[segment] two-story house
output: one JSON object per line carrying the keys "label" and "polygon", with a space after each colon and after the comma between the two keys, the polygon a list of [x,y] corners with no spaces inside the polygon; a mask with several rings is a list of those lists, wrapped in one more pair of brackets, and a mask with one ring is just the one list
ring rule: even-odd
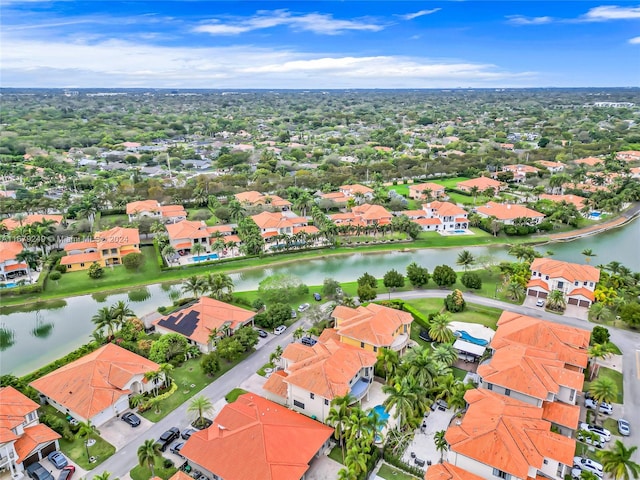
{"label": "two-story house", "polygon": [[235,194],[234,196],[242,205],[251,207],[266,206],[272,207],[275,210],[286,211],[291,209],[292,203],[276,195],[266,195],[257,191],[248,191]]}
{"label": "two-story house", "polygon": [[129,409],[129,397],[136,394],[151,392],[157,386],[152,382],[145,380],[145,374],[159,370],[158,364],[112,343],[108,344],[34,381],[30,385],[40,393],[42,403],[48,403],[61,412],[83,422],[89,421],[98,427]]}
{"label": "two-story house", "polygon": [[530,264],[531,276],[527,286],[527,295],[531,297],[546,298],[554,290],[561,290],[565,296],[568,305],[589,308],[595,300],[594,291],[600,277],[600,270],[590,265],[583,265],[546,258],[537,258]]}
{"label": "two-story house", "polygon": [[26,263],[18,261],[16,258],[24,249],[22,242],[12,241],[14,242],[0,242],[0,281],[10,280],[20,276],[24,276],[28,274],[29,268]]}
{"label": "two-story house", "polygon": [[482,176],[477,178],[472,179],[456,183],[456,189],[471,194],[475,186],[478,190],[478,192],[483,193],[491,189],[494,195],[498,195],[499,192],[506,187],[502,182],[495,180],[491,178]]}
{"label": "two-story house", "polygon": [[182,205],[161,205],[157,200],[146,200],[127,203],[126,208],[126,212],[129,218],[129,223],[142,217],[153,218],[163,223],[174,223],[187,219],[187,213]]}
{"label": "two-story house", "polygon": [[476,211],[479,216],[483,218],[493,217],[498,221],[506,225],[511,225],[515,224],[517,219],[526,219],[527,223],[531,225],[536,225],[544,221],[545,215],[541,213],[518,204],[504,204],[491,201],[485,205],[477,207]]}
{"label": "two-story house", "polygon": [[50,452],[58,450],[58,439],[62,437],[46,425],[40,424],[37,411],[39,405],[12,387],[8,386],[0,388],[0,471],[8,471],[12,478],[19,478],[27,466],[46,457]]}
{"label": "two-story house", "polygon": [[469,224],[466,211],[462,208],[450,202],[434,201],[422,205],[422,210],[417,210],[403,211],[402,213],[408,216],[411,220],[419,225],[425,231],[435,231],[441,233],[455,231],[462,232],[468,230]]}
{"label": "two-story house", "polygon": [[307,233],[319,233],[318,227],[308,225],[308,220],[303,217],[287,216],[280,212],[267,212],[265,211],[251,217],[258,227],[260,228],[262,237],[267,241],[271,238],[276,237],[281,235],[292,236],[302,232]]}
{"label": "two-story house", "polygon": [[552,161],[541,160],[536,163],[538,164],[542,167],[546,168],[549,172],[554,173],[558,173],[564,171],[565,167],[566,166],[562,163],[560,162]]}
{"label": "two-story house", "polygon": [[343,193],[346,197],[355,199],[358,201],[364,201],[371,200],[374,194],[374,190],[370,188],[360,184],[354,184],[350,185],[343,185],[339,187],[339,191]]}
{"label": "two-story house", "polygon": [[392,221],[393,216],[387,209],[379,205],[366,204],[354,206],[349,212],[330,215],[329,218],[337,225],[367,226],[382,225],[388,224]]}
{"label": "two-story house", "polygon": [[7,218],[0,221],[0,223],[6,227],[7,231],[12,231],[18,227],[31,225],[40,222],[52,222],[53,225],[60,225],[64,219],[63,215],[55,214],[30,214],[22,218]]}
{"label": "two-story house", "polygon": [[65,245],[64,249],[67,255],[61,258],[60,265],[66,265],[68,271],[76,271],[88,269],[94,262],[104,266],[121,265],[125,256],[132,253],[139,253],[140,242],[139,233],[137,228],[131,228],[115,227],[109,230],[101,232],[96,232],[93,241],[77,242],[72,242]]}
{"label": "two-story house", "polygon": [[329,414],[332,400],[350,393],[356,401],[366,399],[374,376],[373,368],[377,360],[376,353],[342,343],[338,339],[334,332],[323,333],[318,343],[311,347],[296,343],[288,344],[280,358],[283,369],[272,374],[263,387],[267,393],[267,397],[301,413],[324,422]]}
{"label": "two-story house", "polygon": [[435,199],[444,198],[446,195],[444,186],[438,184],[427,182],[429,183],[415,184],[409,185],[409,198],[416,200]]}
{"label": "two-story house", "polygon": [[560,203],[565,202],[574,205],[579,212],[583,208],[584,208],[586,200],[585,198],[577,195],[569,194],[560,195],[558,194],[543,194],[539,195],[539,200],[548,200],[555,203]]}
{"label": "two-story house", "polygon": [[210,238],[213,231],[207,226],[204,221],[194,221],[184,220],[173,224],[166,225],[170,245],[178,252],[186,252],[191,250],[195,244],[202,244],[208,252],[210,244]]}
{"label": "two-story house", "polygon": [[377,353],[384,347],[395,351],[402,352],[406,349],[409,340],[413,318],[410,313],[372,303],[371,304],[354,308],[343,306],[336,306],[331,315],[335,322],[335,329],[342,343],[354,346]]}

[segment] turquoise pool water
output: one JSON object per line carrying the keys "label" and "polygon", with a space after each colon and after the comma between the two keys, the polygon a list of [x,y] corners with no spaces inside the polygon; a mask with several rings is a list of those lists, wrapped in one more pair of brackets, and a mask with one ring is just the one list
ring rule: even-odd
{"label": "turquoise pool water", "polygon": [[601,212],[597,211],[594,211],[590,213],[590,217],[599,218],[601,216]]}
{"label": "turquoise pool water", "polygon": [[460,337],[463,340],[467,342],[482,346],[486,346],[489,342],[486,340],[477,338],[472,336],[465,331],[456,331],[456,336]]}
{"label": "turquoise pool water", "polygon": [[218,257],[218,255],[214,253],[212,254],[196,256],[193,257],[193,261],[196,262],[211,260],[219,258]]}
{"label": "turquoise pool water", "polygon": [[[380,431],[383,429],[387,422],[390,415],[389,413],[385,411],[385,407],[382,405],[376,405],[373,409],[377,414],[380,419],[383,423],[383,425],[379,426],[378,429]],[[368,415],[373,416],[372,415],[373,412]]]}

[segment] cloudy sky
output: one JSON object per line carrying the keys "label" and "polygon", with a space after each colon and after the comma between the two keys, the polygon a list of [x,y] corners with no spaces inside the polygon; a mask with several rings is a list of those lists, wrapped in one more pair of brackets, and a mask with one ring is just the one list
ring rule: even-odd
{"label": "cloudy sky", "polygon": [[252,88],[441,88],[465,87],[634,86],[640,85],[640,4],[621,1],[612,3],[580,1],[459,1],[437,2],[411,1],[303,1],[293,2],[257,1],[79,1],[1,0],[0,52],[2,85],[6,87],[67,87]]}

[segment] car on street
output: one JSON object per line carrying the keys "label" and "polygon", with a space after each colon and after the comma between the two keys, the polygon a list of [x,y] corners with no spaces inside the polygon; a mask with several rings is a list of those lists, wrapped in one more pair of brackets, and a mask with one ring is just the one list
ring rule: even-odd
{"label": "car on street", "polygon": [[592,425],[585,423],[580,423],[579,430],[586,430],[591,432],[598,433],[607,442],[611,440],[611,432],[603,427],[596,425]]}
{"label": "car on street", "polygon": [[170,452],[182,457],[181,453],[180,452],[181,450],[184,446],[185,442],[181,442],[179,443],[178,443],[172,447],[171,446]]}
{"label": "car on street", "polygon": [[595,474],[601,478],[603,477],[603,466],[599,463],[591,459],[583,457],[577,456],[573,459],[574,467],[581,470],[585,470],[591,472]]}
{"label": "car on street", "polygon": [[287,328],[286,325],[280,325],[274,329],[274,333],[275,335],[279,335],[283,333],[286,329]]}
{"label": "car on street", "polygon": [[58,480],[70,480],[75,472],[76,468],[72,465],[68,465],[62,469],[58,478]]}
{"label": "car on street", "polygon": [[314,293],[313,296],[316,301],[321,301],[322,299],[321,295],[318,293]]}
{"label": "car on street", "polygon": [[619,419],[618,422],[618,428],[620,435],[625,436],[629,436],[630,434],[630,424],[627,420],[623,419]]}
{"label": "car on street", "polygon": [[267,332],[261,329],[258,329],[257,332],[259,336],[259,337],[263,338],[267,338],[268,336]]}
{"label": "car on street", "polygon": [[310,308],[310,304],[308,303],[303,303],[305,304],[301,304],[298,308],[298,312],[303,312]]}
{"label": "car on street", "polygon": [[317,342],[318,341],[310,337],[302,337],[301,342],[303,345],[310,346],[314,346]]}
{"label": "car on street", "polygon": [[598,434],[595,434],[593,438],[590,435],[580,430],[576,436],[576,439],[581,442],[588,444],[586,445],[591,445],[601,449],[604,448],[606,442],[604,438]]}
{"label": "car on street", "polygon": [[181,438],[185,440],[189,439],[192,434],[196,432],[197,432],[197,430],[190,428],[188,428],[184,430],[181,435]]}
{"label": "car on street", "polygon": [[50,453],[47,457],[48,459],[56,468],[61,469],[66,466],[68,465],[68,461],[64,455],[59,451],[55,451]]}
{"label": "car on street", "polygon": [[39,462],[35,462],[27,467],[26,470],[27,474],[31,479],[36,480],[55,480],[51,473],[44,468]]}
{"label": "car on street", "polygon": [[545,303],[545,300],[541,299],[538,299],[536,303],[536,307],[544,307]]}
{"label": "car on street", "polygon": [[[613,414],[613,409],[612,405],[608,404],[609,403],[601,402],[598,409],[600,413],[603,413],[609,415]],[[598,406],[598,402],[591,398],[585,400],[585,408],[590,409],[594,409]]]}
{"label": "car on street", "polygon": [[295,309],[292,309],[291,312],[291,318],[293,319],[297,318],[297,313]]}
{"label": "car on street", "polygon": [[169,445],[180,436],[180,430],[176,427],[172,427],[161,435],[157,443],[160,445],[160,450],[164,452]]}
{"label": "car on street", "polygon": [[141,421],[139,417],[132,412],[128,412],[124,414],[123,414],[121,418],[124,422],[128,424],[132,427],[136,427],[140,425]]}
{"label": "car on street", "polygon": [[581,477],[582,471],[580,468],[574,467],[571,471],[571,476],[572,480],[579,480]]}

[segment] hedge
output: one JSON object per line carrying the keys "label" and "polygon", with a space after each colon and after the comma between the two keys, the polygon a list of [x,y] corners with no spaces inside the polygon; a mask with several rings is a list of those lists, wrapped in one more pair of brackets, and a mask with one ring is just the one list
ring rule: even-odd
{"label": "hedge", "polygon": [[385,451],[383,456],[384,461],[397,468],[420,478],[424,478],[425,471],[420,468],[407,464],[399,458],[387,451]]}
{"label": "hedge", "polygon": [[405,303],[403,306],[403,310],[411,314],[416,322],[422,327],[426,329],[430,328],[429,318],[415,308],[411,305]]}
{"label": "hedge", "polygon": [[172,395],[177,391],[178,387],[176,382],[172,381],[171,388],[166,392],[162,394],[152,398],[140,405],[139,405],[138,409],[140,412],[144,412],[159,402],[164,400]]}

